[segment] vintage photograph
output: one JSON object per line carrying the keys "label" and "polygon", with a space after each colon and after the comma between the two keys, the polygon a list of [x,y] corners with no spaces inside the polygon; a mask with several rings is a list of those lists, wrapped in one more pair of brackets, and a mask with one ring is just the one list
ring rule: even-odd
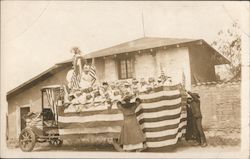
{"label": "vintage photograph", "polygon": [[250,38],[249,29],[250,8],[249,2],[207,2],[184,1],[180,2],[168,1],[45,1],[1,1],[1,158],[143,158],[249,158],[249,42]]}

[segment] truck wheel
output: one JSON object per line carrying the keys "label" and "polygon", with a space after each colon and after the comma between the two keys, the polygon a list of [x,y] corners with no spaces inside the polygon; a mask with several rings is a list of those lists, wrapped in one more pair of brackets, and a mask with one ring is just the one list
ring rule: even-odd
{"label": "truck wheel", "polygon": [[63,142],[63,140],[59,138],[53,138],[49,140],[49,144],[53,146],[58,147],[62,146]]}
{"label": "truck wheel", "polygon": [[23,129],[19,137],[19,145],[22,151],[27,152],[28,152],[32,151],[35,145],[36,141],[36,136],[34,132],[30,129]]}

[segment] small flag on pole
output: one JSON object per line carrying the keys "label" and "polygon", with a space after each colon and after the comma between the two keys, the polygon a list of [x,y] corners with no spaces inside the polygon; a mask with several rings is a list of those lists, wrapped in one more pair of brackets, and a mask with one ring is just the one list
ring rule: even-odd
{"label": "small flag on pole", "polygon": [[80,84],[79,86],[81,78],[80,74],[76,74],[76,72],[74,71],[71,78],[71,88],[76,89],[80,88]]}
{"label": "small flag on pole", "polygon": [[95,82],[97,78],[96,77],[96,69],[94,65],[94,60],[93,58],[92,63],[90,67],[89,75],[92,77],[91,82],[92,87]]}
{"label": "small flag on pole", "polygon": [[186,79],[185,74],[183,68],[182,71],[182,84],[185,89]]}

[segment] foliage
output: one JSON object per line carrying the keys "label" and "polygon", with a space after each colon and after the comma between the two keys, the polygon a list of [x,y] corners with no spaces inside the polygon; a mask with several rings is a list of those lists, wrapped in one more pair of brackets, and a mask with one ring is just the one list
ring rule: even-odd
{"label": "foliage", "polygon": [[237,21],[231,24],[233,25],[228,28],[229,29],[219,31],[217,39],[214,41],[213,41],[211,45],[214,47],[221,53],[231,61],[231,63],[230,64],[225,66],[226,69],[229,73],[232,78],[240,78],[241,68],[241,42],[240,27]]}

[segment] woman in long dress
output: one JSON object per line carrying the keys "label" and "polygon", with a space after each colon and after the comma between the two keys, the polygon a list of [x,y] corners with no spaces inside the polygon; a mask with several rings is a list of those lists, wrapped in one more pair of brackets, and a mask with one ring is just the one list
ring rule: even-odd
{"label": "woman in long dress", "polygon": [[123,150],[128,151],[140,151],[144,149],[145,147],[143,143],[146,141],[143,133],[137,120],[135,112],[136,107],[140,104],[140,99],[136,99],[136,101],[132,103],[130,103],[130,101],[131,97],[127,96],[125,97],[124,97],[122,102],[118,102],[117,105],[119,109],[123,112],[124,120],[124,121],[121,133],[119,140],[120,145],[123,145]]}

